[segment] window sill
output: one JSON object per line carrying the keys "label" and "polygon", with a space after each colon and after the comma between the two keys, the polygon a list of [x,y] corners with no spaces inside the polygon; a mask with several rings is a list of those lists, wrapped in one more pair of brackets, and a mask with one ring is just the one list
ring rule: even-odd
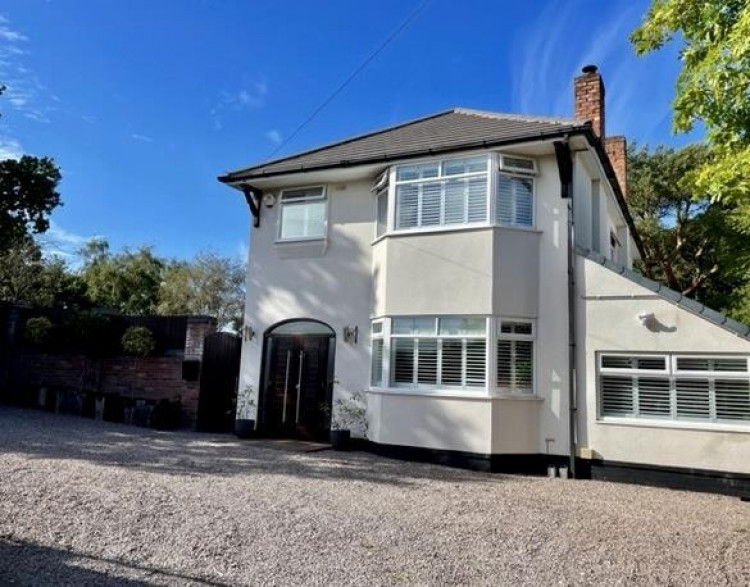
{"label": "window sill", "polygon": [[484,390],[436,389],[393,388],[376,388],[372,387],[367,390],[368,393],[376,395],[409,396],[414,396],[440,398],[447,398],[488,401],[494,398]]}
{"label": "window sill", "polygon": [[327,237],[300,237],[302,238],[275,239],[274,244],[279,245],[284,245],[291,244],[289,245],[300,244],[308,244],[323,243],[327,241]]}
{"label": "window sill", "polygon": [[518,393],[496,392],[490,396],[494,399],[509,400],[530,401],[534,401],[543,402],[544,398],[538,395],[530,393],[526,394]]}
{"label": "window sill", "polygon": [[740,433],[750,434],[750,425],[740,425],[720,423],[707,423],[683,421],[652,420],[631,418],[623,418],[605,417],[597,420],[596,423],[600,425],[611,426],[620,426],[638,428],[656,428],[676,430],[686,430],[708,432],[717,432]]}
{"label": "window sill", "polygon": [[370,244],[374,245],[383,240],[389,237],[401,237],[443,233],[463,232],[493,229],[505,231],[521,232],[541,235],[542,231],[534,227],[513,226],[485,223],[480,224],[444,226],[440,226],[425,228],[419,228],[407,230],[393,230],[373,239]]}

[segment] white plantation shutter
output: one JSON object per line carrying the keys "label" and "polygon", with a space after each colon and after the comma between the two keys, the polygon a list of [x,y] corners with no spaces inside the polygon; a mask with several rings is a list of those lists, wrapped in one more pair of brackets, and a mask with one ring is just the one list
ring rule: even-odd
{"label": "white plantation shutter", "polygon": [[466,189],[467,193],[467,223],[483,222],[487,222],[487,178],[483,176],[478,177],[466,180],[467,185]]}
{"label": "white plantation shutter", "polygon": [[419,211],[419,186],[415,184],[397,186],[396,191],[397,215],[396,225],[398,229],[403,229],[418,227]]}
{"label": "white plantation shutter", "polygon": [[626,416],[634,414],[633,391],[633,379],[630,377],[608,376],[602,376],[601,381],[601,392],[602,414],[609,416]]}
{"label": "white plantation shutter", "polygon": [[523,178],[499,174],[497,183],[496,198],[496,223],[504,225],[529,227],[533,226],[533,179]]}
{"label": "white plantation shutter", "polygon": [[678,419],[697,419],[706,420],[710,418],[709,380],[704,379],[678,379],[676,382],[676,413]]}
{"label": "white plantation shutter", "polygon": [[488,184],[488,157],[483,155],[479,157],[449,160],[443,161],[441,165],[431,164],[399,166],[396,172],[396,229],[402,229],[487,222]]}
{"label": "white plantation shutter", "polygon": [[486,340],[466,340],[466,378],[465,385],[473,387],[484,387],[486,380]]}
{"label": "white plantation shutter", "polygon": [[437,339],[425,339],[417,340],[418,349],[417,358],[417,383],[423,384],[434,385],[437,383],[438,353],[438,343]]}
{"label": "white plantation shutter", "polygon": [[381,338],[374,338],[372,341],[372,350],[371,381],[371,385],[378,387],[383,386],[383,378],[384,340]]}
{"label": "white plantation shutter", "polygon": [[392,324],[391,344],[392,352],[391,378],[394,385],[401,386],[432,388],[439,386],[453,388],[467,388],[484,387],[486,383],[486,322],[485,318],[467,317],[416,317],[412,318],[394,318]]}
{"label": "white plantation shutter", "polygon": [[460,386],[463,381],[463,344],[461,340],[455,339],[444,339],[442,342],[442,359],[441,366],[442,370],[441,383],[450,386]]}
{"label": "white plantation shutter", "polygon": [[451,180],[445,183],[446,192],[445,197],[445,207],[444,224],[459,224],[466,222],[466,215],[465,213],[466,207],[465,186],[463,181],[459,180]]}
{"label": "white plantation shutter", "polygon": [[394,383],[412,383],[414,380],[414,360],[415,340],[410,338],[394,338],[392,341],[392,363],[393,379]]}
{"label": "white plantation shutter", "polygon": [[715,380],[716,414],[717,419],[722,420],[734,420],[750,422],[750,381],[746,380],[733,380]]}
{"label": "white plantation shutter", "polygon": [[426,183],[420,185],[421,195],[421,211],[420,226],[435,226],[441,223],[442,183]]}
{"label": "white plantation shutter", "polygon": [[750,376],[747,357],[678,356],[669,354],[658,356],[610,355],[601,355],[599,385],[600,412],[602,416],[629,417],[687,421],[745,424],[750,424]]}
{"label": "white plantation shutter", "polygon": [[532,393],[534,386],[534,334],[532,322],[525,322],[502,321],[496,347],[496,384],[499,389],[516,393]]}
{"label": "white plantation shutter", "polygon": [[637,382],[638,388],[638,411],[640,415],[650,416],[665,417],[669,418],[671,413],[671,400],[670,383],[668,379],[664,378],[638,378]]}

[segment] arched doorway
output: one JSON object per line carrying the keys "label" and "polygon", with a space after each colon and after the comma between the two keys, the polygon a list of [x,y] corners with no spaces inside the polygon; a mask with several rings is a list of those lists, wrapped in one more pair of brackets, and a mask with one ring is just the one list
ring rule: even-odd
{"label": "arched doorway", "polygon": [[325,439],[328,435],[332,402],[335,344],[335,332],[331,327],[320,321],[309,319],[295,319],[281,322],[268,329],[264,336],[262,384],[258,412],[258,427],[260,432],[269,436],[290,437],[308,439]]}

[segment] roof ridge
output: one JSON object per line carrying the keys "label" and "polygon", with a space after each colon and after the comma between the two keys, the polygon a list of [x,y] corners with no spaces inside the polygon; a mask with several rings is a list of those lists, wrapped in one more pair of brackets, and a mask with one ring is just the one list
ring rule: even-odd
{"label": "roof ridge", "polygon": [[580,119],[574,118],[555,117],[547,116],[530,115],[519,113],[509,113],[483,110],[461,107],[457,107],[453,109],[453,113],[500,119],[525,121],[530,122],[549,122],[561,124],[582,124],[586,121]]}
{"label": "roof ridge", "polygon": [[311,149],[300,151],[275,159],[270,159],[254,165],[240,168],[227,172],[224,176],[229,176],[249,171],[256,168],[279,163],[290,160],[303,155],[307,155],[338,146],[394,130],[421,122],[453,113],[458,109],[452,108],[428,115],[420,117],[375,130],[348,137],[344,139],[320,145]]}

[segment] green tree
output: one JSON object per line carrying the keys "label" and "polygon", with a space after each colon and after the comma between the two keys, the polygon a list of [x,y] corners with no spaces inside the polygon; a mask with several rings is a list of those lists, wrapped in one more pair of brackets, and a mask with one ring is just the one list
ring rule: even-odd
{"label": "green tree", "polygon": [[26,303],[43,307],[55,305],[74,308],[87,305],[85,287],[79,277],[71,272],[63,261],[58,258],[45,259],[38,244],[28,237],[12,248],[0,252],[0,300],[15,303]]}
{"label": "green tree", "polygon": [[732,203],[715,201],[708,194],[695,191],[695,186],[682,184],[679,180],[705,164],[709,157],[708,149],[701,145],[692,145],[679,150],[659,146],[654,151],[633,144],[628,151],[628,202],[644,245],[644,257],[639,264],[644,274],[712,307],[727,311],[737,317],[742,311],[742,303],[732,293],[748,283],[748,262],[750,258],[750,242],[731,220],[734,209]]}
{"label": "green tree", "polygon": [[151,247],[140,247],[134,251],[127,249],[112,255],[108,242],[103,239],[92,239],[79,251],[83,262],[81,277],[86,287],[88,296],[94,305],[128,314],[146,314],[156,312],[159,296],[159,291],[165,265],[164,261],[155,255]]}
{"label": "green tree", "polygon": [[680,55],[682,67],[678,80],[676,97],[674,101],[674,128],[676,132],[688,132],[698,121],[705,125],[711,158],[680,181],[683,187],[693,183],[697,190],[714,198],[740,204],[733,220],[745,228],[750,228],[750,114],[750,0],[653,0],[642,24],[630,36],[638,54],[643,54],[660,48],[675,37],[683,44]]}
{"label": "green tree", "polygon": [[44,233],[49,227],[49,216],[53,209],[61,205],[60,194],[56,191],[61,178],[60,171],[52,159],[46,157],[40,158],[24,155],[18,160],[8,159],[0,162],[0,251],[5,251],[19,244],[32,234]]}
{"label": "green tree", "polygon": [[201,252],[191,261],[174,261],[167,266],[159,296],[160,298],[158,309],[161,314],[203,314],[216,317],[219,328],[230,328],[238,331],[242,323],[245,294],[245,283],[244,264],[238,260],[220,256],[211,252]]}

